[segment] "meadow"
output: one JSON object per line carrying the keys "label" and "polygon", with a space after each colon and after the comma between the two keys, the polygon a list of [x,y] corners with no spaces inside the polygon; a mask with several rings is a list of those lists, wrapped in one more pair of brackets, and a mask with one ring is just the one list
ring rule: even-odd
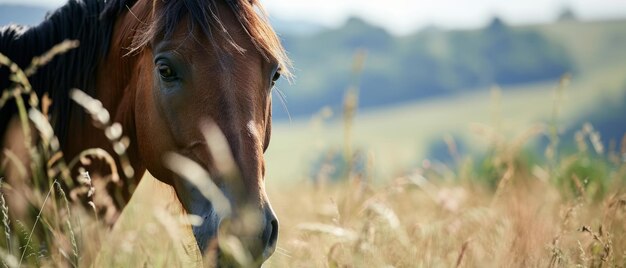
{"label": "meadow", "polygon": [[[349,90],[342,111],[323,109],[314,118],[275,123],[270,149],[267,153],[268,171],[266,181],[268,194],[281,223],[278,248],[264,267],[625,267],[626,262],[626,137],[611,148],[603,145],[602,134],[594,130],[593,123],[574,125],[573,119],[613,99],[619,99],[626,91],[618,68],[599,69],[594,73],[502,91],[495,87],[489,91],[469,93],[449,98],[404,104],[393,108],[361,112],[357,110],[358,90]],[[0,258],[6,267],[83,267],[187,267],[204,266],[188,226],[194,219],[183,213],[172,189],[147,175],[142,180],[135,195],[114,228],[110,230],[93,211],[73,202],[55,180],[66,178],[67,164],[58,159],[54,135],[27,86],[26,73],[17,71],[14,77],[21,85],[1,98],[20,100],[22,122],[33,134],[41,137],[41,143],[33,145],[34,165],[29,167],[43,184],[35,188],[27,200],[32,216],[31,221],[11,222],[4,199],[0,198],[5,240],[0,238]],[[427,147],[436,140],[444,140],[452,162],[426,158]],[[222,249],[230,248],[235,264],[246,265],[246,252],[238,252],[236,243],[223,242]],[[564,135],[566,129],[579,129],[573,137]],[[463,152],[456,147],[462,142],[471,145]],[[537,155],[528,152],[537,146],[544,146]],[[537,137],[544,137],[548,143],[537,145]],[[9,59],[1,59],[3,64],[10,65]]]}
{"label": "meadow", "polygon": [[[269,181],[270,197],[281,220],[282,230],[279,246],[284,249],[271,259],[270,264],[279,267],[623,267],[626,263],[626,196],[624,185],[626,177],[626,135],[620,147],[605,148],[592,122],[574,126],[573,119],[600,105],[625,93],[618,80],[611,82],[609,77],[621,77],[605,72],[572,82],[566,77],[559,83],[533,85],[503,92],[495,88],[489,93],[476,93],[358,114],[354,120],[338,120],[325,123],[319,118],[297,127],[287,124],[277,126],[274,146],[268,153],[270,173],[276,175],[278,182]],[[443,162],[425,157],[426,147],[436,139],[445,140],[453,161]],[[346,156],[345,151],[358,146],[365,148],[365,170],[332,165],[360,161]],[[330,161],[315,167],[330,171],[311,171],[311,162],[328,151],[339,151],[347,161]],[[550,141],[540,151],[541,156],[529,156],[541,137]],[[471,145],[464,153],[460,153],[453,137],[459,137]],[[617,85],[601,92],[588,90],[599,83]],[[569,128],[579,129],[574,136],[560,134]],[[327,176],[333,169],[343,170],[338,177]],[[346,128],[350,130],[350,137],[344,136]],[[355,125],[345,127],[346,121]],[[566,148],[572,143],[576,149]]]}

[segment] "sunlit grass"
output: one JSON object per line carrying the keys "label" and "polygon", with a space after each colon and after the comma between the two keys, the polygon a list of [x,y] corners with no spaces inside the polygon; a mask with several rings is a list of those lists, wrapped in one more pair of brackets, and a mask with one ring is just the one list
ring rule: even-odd
{"label": "sunlit grass", "polygon": [[[277,267],[554,267],[620,267],[626,264],[626,157],[626,149],[605,151],[600,137],[591,124],[585,124],[576,135],[577,150],[572,153],[564,153],[559,129],[563,112],[560,107],[569,100],[558,97],[546,100],[547,119],[525,129],[521,126],[511,139],[499,126],[480,125],[473,130],[489,153],[485,155],[470,153],[462,156],[455,148],[453,140],[447,140],[449,153],[455,156],[455,163],[449,164],[426,160],[385,177],[349,168],[333,182],[310,178],[282,187],[276,185],[270,195],[282,225],[279,250],[269,263]],[[550,140],[541,161],[527,159],[525,150],[537,136],[548,136]],[[341,165],[358,161],[350,154],[345,161],[328,161],[331,168],[346,170]],[[567,76],[553,91],[558,96],[567,89]],[[502,110],[492,108],[493,117],[506,123],[508,119],[501,117]],[[359,135],[372,135],[355,130],[353,138],[343,142],[357,143]],[[496,94],[494,105],[502,104]],[[369,163],[365,169],[374,168]]]}
{"label": "sunlit grass", "polygon": [[[271,197],[281,221],[282,231],[279,245],[282,249],[269,262],[275,267],[341,267],[345,266],[446,267],[604,267],[623,266],[626,261],[626,193],[618,187],[597,203],[584,198],[569,198],[553,185],[521,170],[515,174],[515,180],[498,195],[471,184],[443,183],[431,182],[421,176],[419,171],[407,177],[399,177],[383,187],[373,187],[361,182],[344,183],[322,188],[303,186],[288,190],[299,194],[290,196],[280,195],[279,190]],[[623,186],[624,177],[622,168],[621,182]]]}

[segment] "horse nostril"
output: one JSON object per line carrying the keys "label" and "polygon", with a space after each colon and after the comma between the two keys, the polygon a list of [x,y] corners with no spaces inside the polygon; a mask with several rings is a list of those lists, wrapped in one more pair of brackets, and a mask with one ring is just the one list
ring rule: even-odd
{"label": "horse nostril", "polygon": [[270,238],[268,242],[268,247],[274,248],[276,245],[278,234],[278,221],[275,219],[274,218],[271,222],[271,227],[272,229]]}
{"label": "horse nostril", "polygon": [[268,225],[267,224],[263,233],[263,238],[262,236],[263,242],[264,250],[263,254],[265,258],[269,257],[274,251],[276,246],[278,235],[278,222],[273,216],[271,220]]}

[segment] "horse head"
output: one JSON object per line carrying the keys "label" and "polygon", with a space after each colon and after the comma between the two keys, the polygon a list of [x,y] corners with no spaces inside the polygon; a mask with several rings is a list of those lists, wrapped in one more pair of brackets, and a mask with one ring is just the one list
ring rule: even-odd
{"label": "horse head", "polygon": [[[286,73],[288,62],[279,40],[254,1],[240,0],[214,1],[183,0],[179,1],[138,1],[121,13],[113,31],[110,52],[101,67],[108,70],[99,75],[102,88],[112,83],[122,84],[125,88],[126,101],[119,105],[118,117],[130,131],[136,143],[131,145],[131,159],[136,169],[145,168],[156,178],[173,186],[187,212],[202,217],[202,223],[192,228],[200,250],[205,251],[211,240],[217,237],[220,226],[228,222],[231,227],[248,218],[243,211],[256,215],[255,228],[231,228],[256,260],[264,260],[272,254],[277,242],[278,222],[266,194],[264,185],[265,169],[264,153],[269,144],[271,131],[272,88],[282,72]],[[221,190],[233,209],[230,215],[220,215],[212,201],[202,194],[202,189],[168,169],[163,158],[172,152],[191,160],[208,171],[208,179]],[[213,147],[224,146],[206,141],[207,125],[220,129],[237,172],[226,174],[220,164],[222,155],[216,155]],[[111,76],[120,77],[117,82],[112,82]]]}

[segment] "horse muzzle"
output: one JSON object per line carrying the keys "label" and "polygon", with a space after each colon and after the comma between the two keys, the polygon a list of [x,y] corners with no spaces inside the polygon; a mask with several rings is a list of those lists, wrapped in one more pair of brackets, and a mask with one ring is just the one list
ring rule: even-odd
{"label": "horse muzzle", "polygon": [[[278,235],[278,221],[271,207],[267,206],[261,209],[248,206],[234,210],[232,215],[221,219],[209,202],[197,202],[191,204],[191,213],[198,216],[203,220],[200,224],[192,227],[193,234],[199,248],[202,253],[206,253],[211,250],[217,250],[217,260],[220,265],[223,263],[233,263],[246,266],[259,266],[273,254],[276,247]],[[208,248],[212,245],[216,245],[218,248]],[[217,241],[217,243],[212,243],[212,241]],[[246,256],[242,260],[241,256]]]}

